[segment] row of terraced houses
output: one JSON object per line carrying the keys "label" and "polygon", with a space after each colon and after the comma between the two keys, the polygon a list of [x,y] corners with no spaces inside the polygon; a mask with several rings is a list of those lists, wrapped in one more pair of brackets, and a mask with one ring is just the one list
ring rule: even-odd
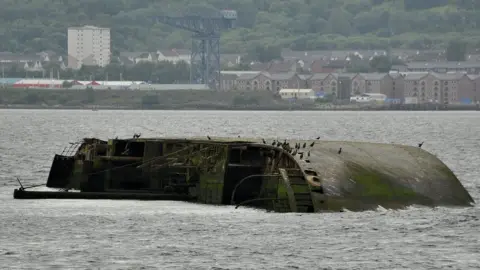
{"label": "row of terraced houses", "polygon": [[480,75],[469,75],[462,73],[409,72],[381,73],[361,73],[357,74],[345,73],[319,73],[311,75],[304,75],[294,72],[280,73],[258,72],[248,72],[224,71],[221,82],[223,90],[234,90],[267,91],[277,92],[281,89],[288,88],[306,88],[314,90],[319,96],[330,94],[338,99],[345,100],[353,96],[368,93],[380,93],[386,95],[388,99],[401,101],[408,97],[416,97],[419,103],[425,103],[432,102],[445,104],[476,103],[480,100]]}

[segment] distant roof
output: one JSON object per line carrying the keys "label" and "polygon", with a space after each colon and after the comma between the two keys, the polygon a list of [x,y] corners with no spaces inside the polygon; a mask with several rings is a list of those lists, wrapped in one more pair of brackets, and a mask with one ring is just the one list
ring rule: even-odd
{"label": "distant roof", "polygon": [[457,80],[467,75],[464,73],[434,73],[432,72],[431,74],[441,80]]}
{"label": "distant roof", "polygon": [[162,50],[157,52],[161,53],[164,56],[168,57],[179,56],[179,55],[176,51],[172,50]]}
{"label": "distant roof", "polygon": [[294,72],[290,72],[286,73],[269,73],[269,76],[267,75],[269,77],[273,80],[288,80],[295,76],[297,74]]}
{"label": "distant roof", "polygon": [[173,90],[211,90],[209,86],[208,85],[198,84],[141,84],[137,85],[133,85],[129,87],[130,89],[135,90],[162,90],[166,91]]}
{"label": "distant roof", "polygon": [[458,80],[465,76],[468,76],[464,73],[445,73],[425,72],[404,72],[400,73],[403,74],[406,81],[407,80],[417,80],[421,79],[430,74],[440,80]]}
{"label": "distant roof", "polygon": [[248,74],[258,74],[261,72],[259,71],[221,71],[221,74],[233,74],[237,75]]}
{"label": "distant roof", "polygon": [[90,25],[86,25],[82,26],[70,27],[67,29],[78,30],[110,30],[110,28],[98,27]]}
{"label": "distant roof", "polygon": [[0,84],[14,84],[19,81],[23,79],[21,78],[0,78]]}
{"label": "distant roof", "polygon": [[384,79],[387,75],[386,73],[361,73],[360,75],[367,80],[380,80]]}
{"label": "distant roof", "polygon": [[340,78],[344,77],[345,79],[345,77],[351,79],[352,79],[359,74],[356,73],[339,73],[335,75],[339,78]]}
{"label": "distant roof", "polygon": [[63,84],[64,80],[48,79],[21,79],[15,83],[16,85],[33,84]]}
{"label": "distant roof", "polygon": [[423,78],[429,74],[428,72],[418,72],[412,73],[414,72],[407,72],[409,73],[404,73],[405,77],[404,76],[405,80],[418,80]]}
{"label": "distant roof", "polygon": [[238,80],[251,80],[258,76],[261,72],[256,72],[258,73],[247,73],[241,74],[238,76]]}
{"label": "distant roof", "polygon": [[413,62],[407,63],[408,68],[411,69],[433,68],[451,68],[449,69],[456,68],[479,68],[480,66],[480,62],[469,62],[463,61],[465,62]]}
{"label": "distant roof", "polygon": [[336,76],[330,73],[316,73],[314,74],[310,77],[310,80],[324,80],[330,75]]}
{"label": "distant roof", "polygon": [[223,74],[222,72],[221,77],[224,80],[233,80],[238,78],[238,75],[236,74]]}

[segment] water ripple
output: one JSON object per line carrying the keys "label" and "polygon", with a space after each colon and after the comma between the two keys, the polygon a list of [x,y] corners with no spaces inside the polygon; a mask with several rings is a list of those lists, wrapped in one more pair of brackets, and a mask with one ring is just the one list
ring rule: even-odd
{"label": "water ripple", "polygon": [[67,144],[85,137],[129,137],[138,131],[144,136],[226,136],[290,138],[314,138],[321,135],[323,139],[391,142],[416,145],[419,141],[426,141],[424,147],[438,156],[454,170],[476,201],[480,201],[480,124],[480,115],[476,112],[229,112],[207,111],[59,111],[34,110],[0,110],[0,123],[2,130],[0,141],[0,244],[0,265],[7,269],[426,269],[479,269],[480,240],[478,235],[480,208],[440,208],[410,207],[405,210],[387,210],[317,214],[278,214],[243,208],[210,206],[179,202],[101,201],[63,200],[14,201],[11,196],[12,189],[17,186],[16,175],[27,185],[44,184],[54,154],[62,151]]}

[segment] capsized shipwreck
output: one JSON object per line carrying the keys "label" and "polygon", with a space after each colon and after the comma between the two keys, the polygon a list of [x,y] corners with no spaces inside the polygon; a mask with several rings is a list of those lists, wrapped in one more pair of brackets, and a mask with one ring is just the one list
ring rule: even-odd
{"label": "capsized shipwreck", "polygon": [[262,139],[227,138],[141,138],[135,136],[130,139],[111,139],[107,141],[94,138],[87,138],[71,148],[72,152],[55,155],[46,185],[59,191],[33,191],[22,188],[14,190],[14,199],[37,199],[41,198],[175,200],[221,205],[248,206],[278,212],[318,212],[350,210],[355,211],[375,209],[380,206],[387,208],[403,208],[410,205],[443,206],[471,206],[475,202],[451,170],[434,155],[418,147],[402,145],[358,142],[312,140],[306,141]]}

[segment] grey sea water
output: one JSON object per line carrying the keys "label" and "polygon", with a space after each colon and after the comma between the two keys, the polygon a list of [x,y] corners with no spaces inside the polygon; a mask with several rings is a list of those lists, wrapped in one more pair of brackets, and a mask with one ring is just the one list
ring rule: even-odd
{"label": "grey sea water", "polygon": [[88,111],[0,110],[0,269],[480,269],[480,207],[464,208],[435,208],[410,207],[405,210],[379,210],[358,213],[350,212],[322,214],[279,214],[249,209],[226,206],[208,206],[177,202],[168,202],[53,200],[12,200],[12,190],[17,187],[15,177],[20,177],[28,185],[45,183],[54,153],[59,152],[70,142],[86,137],[129,137],[138,131],[144,136],[228,136],[290,138],[313,138],[320,135],[323,139],[373,141],[390,143],[415,144],[425,140],[424,148],[440,157],[457,175],[476,201],[480,202],[480,112],[237,112],[215,111]]}

